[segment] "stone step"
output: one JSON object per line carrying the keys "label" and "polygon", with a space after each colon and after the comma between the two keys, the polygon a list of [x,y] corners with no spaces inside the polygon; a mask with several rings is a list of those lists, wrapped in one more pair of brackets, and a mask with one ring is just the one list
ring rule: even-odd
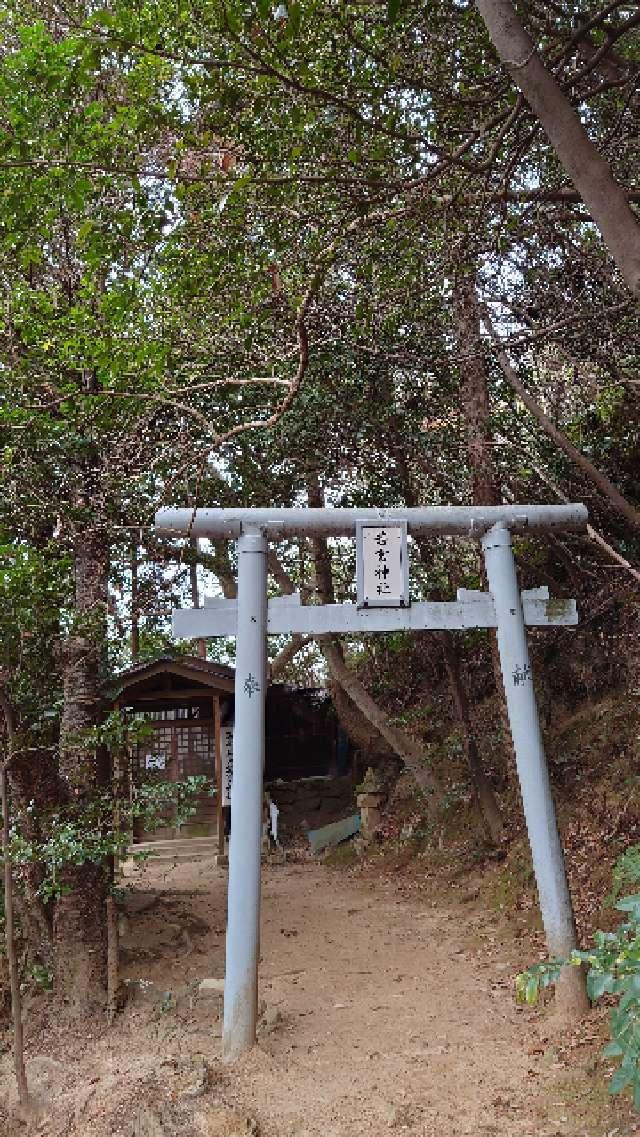
{"label": "stone step", "polygon": [[173,839],[163,839],[155,841],[150,841],[136,842],[129,847],[129,852],[134,851],[141,851],[152,850],[160,852],[167,850],[172,850],[180,846],[188,847],[190,849],[196,849],[199,847],[209,847],[217,842],[217,834],[203,837],[177,837]]}
{"label": "stone step", "polygon": [[218,853],[218,841],[216,836],[206,838],[192,838],[142,842],[131,845],[128,849],[128,856],[143,852],[153,854],[150,860],[155,864],[171,864],[186,863],[215,857]]}

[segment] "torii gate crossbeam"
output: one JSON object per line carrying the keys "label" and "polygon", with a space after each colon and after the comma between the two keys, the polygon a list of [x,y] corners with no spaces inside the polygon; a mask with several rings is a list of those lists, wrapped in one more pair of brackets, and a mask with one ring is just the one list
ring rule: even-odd
{"label": "torii gate crossbeam", "polygon": [[[575,926],[539,722],[526,634],[526,623],[553,624],[577,622],[573,602],[547,602],[538,595],[520,595],[511,541],[511,533],[585,530],[588,512],[582,504],[552,506],[430,507],[411,509],[161,509],[156,516],[156,530],[165,535],[236,539],[238,555],[238,601],[214,601],[211,607],[174,613],[174,635],[195,637],[236,634],[235,722],[232,797],[232,829],[230,841],[223,1042],[224,1058],[231,1061],[254,1045],[256,1032],[258,985],[261,837],[267,647],[267,633],[292,631],[303,625],[310,631],[376,631],[416,627],[496,627],[508,711],[542,917],[550,955],[567,956],[576,945]],[[419,604],[406,609],[357,611],[355,604],[299,607],[291,601],[279,605],[267,600],[267,540],[297,535],[355,535],[357,521],[364,519],[378,526],[406,520],[409,533],[469,537],[481,540],[490,593],[466,594],[454,604]],[[585,1007],[584,983],[578,969],[565,968],[558,991],[566,1003]]]}

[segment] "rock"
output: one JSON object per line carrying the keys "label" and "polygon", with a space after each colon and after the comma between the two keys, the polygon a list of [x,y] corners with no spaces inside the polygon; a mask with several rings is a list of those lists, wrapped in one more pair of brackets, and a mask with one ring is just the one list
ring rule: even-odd
{"label": "rock", "polygon": [[275,1030],[277,1026],[283,1022],[283,1017],[280,1011],[276,1007],[270,1006],[266,1006],[262,1016],[261,1021],[263,1029],[269,1033]]}
{"label": "rock", "polygon": [[213,1103],[199,1110],[194,1115],[194,1122],[197,1130],[201,1137],[259,1137],[259,1127],[255,1120],[240,1112],[221,1103]]}
{"label": "rock", "polygon": [[225,986],[225,979],[209,978],[205,978],[198,984],[198,993],[200,994],[215,993],[223,995]]}

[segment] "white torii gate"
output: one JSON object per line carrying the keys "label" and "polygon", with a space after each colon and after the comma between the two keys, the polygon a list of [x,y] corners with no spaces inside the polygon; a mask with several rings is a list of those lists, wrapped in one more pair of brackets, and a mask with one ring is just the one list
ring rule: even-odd
{"label": "white torii gate", "polygon": [[[552,506],[436,507],[385,510],[324,508],[161,509],[156,516],[156,530],[163,535],[236,539],[238,559],[237,600],[210,599],[203,609],[173,611],[173,633],[176,638],[236,636],[235,727],[233,751],[232,824],[229,864],[223,1039],[223,1055],[230,1062],[254,1045],[257,1021],[262,809],[268,634],[370,633],[383,631],[496,627],[500,659],[521,792],[548,950],[553,957],[566,957],[576,945],[575,927],[539,722],[525,627],[577,624],[576,602],[551,600],[544,588],[520,594],[510,534],[534,531],[584,531],[588,512],[582,504]],[[299,597],[267,598],[267,541],[295,535],[353,536],[361,523],[379,527],[405,525],[409,533],[478,538],[483,549],[489,593],[460,590],[456,602],[419,603],[389,608],[345,604],[301,606]],[[559,988],[566,1003],[586,1007],[583,979],[578,969],[565,967]]]}

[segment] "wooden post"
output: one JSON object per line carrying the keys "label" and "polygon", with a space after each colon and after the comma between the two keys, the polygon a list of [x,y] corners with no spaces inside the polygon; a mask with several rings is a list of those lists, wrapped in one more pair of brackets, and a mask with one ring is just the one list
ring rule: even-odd
{"label": "wooden post", "polygon": [[3,818],[3,837],[2,846],[4,865],[4,890],[6,947],[9,964],[14,1041],[14,1066],[20,1103],[26,1108],[29,1104],[29,1097],[24,1058],[21,998],[18,963],[15,943],[13,919],[13,886],[11,860],[9,845],[10,835],[6,765],[3,759],[0,759],[0,800]]}
{"label": "wooden post", "polygon": [[213,720],[215,767],[215,777],[217,792],[217,805],[216,809],[218,830],[218,856],[223,857],[225,853],[224,826],[222,799],[222,757],[220,711],[220,698],[216,694],[213,698]]}

